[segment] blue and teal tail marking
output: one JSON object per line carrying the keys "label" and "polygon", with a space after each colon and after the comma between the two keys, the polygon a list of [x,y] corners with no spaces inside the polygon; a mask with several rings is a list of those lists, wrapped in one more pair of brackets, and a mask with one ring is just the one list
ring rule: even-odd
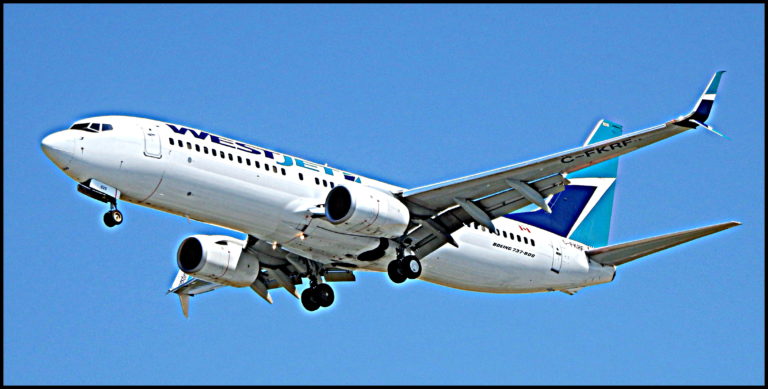
{"label": "blue and teal tail marking", "polygon": [[[607,245],[610,229],[610,225],[618,166],[618,157],[569,174],[567,177],[571,184],[567,185],[565,190],[554,195],[548,203],[552,211],[551,215],[540,209],[535,211],[512,213],[505,217],[541,228],[554,233],[583,243],[593,247],[601,247]],[[622,134],[622,126],[606,120],[600,120],[584,144],[584,146],[616,137]]]}

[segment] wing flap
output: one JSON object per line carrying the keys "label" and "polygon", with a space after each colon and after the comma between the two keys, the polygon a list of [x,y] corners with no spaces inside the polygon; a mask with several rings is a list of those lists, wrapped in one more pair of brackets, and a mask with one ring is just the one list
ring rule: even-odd
{"label": "wing flap", "polygon": [[593,249],[586,252],[587,256],[594,261],[604,265],[611,265],[618,266],[650,254],[669,248],[727,229],[740,225],[742,223],[736,222],[729,222],[658,236],[630,242]]}
{"label": "wing flap", "polygon": [[[473,202],[492,219],[499,217],[526,206],[531,203],[525,195],[514,189],[509,189],[475,201]],[[413,243],[411,247],[417,257],[422,258],[446,243],[447,239],[433,232],[430,228],[418,227],[407,234]],[[448,234],[452,233],[476,220],[463,208],[454,203],[453,207],[430,219]],[[532,188],[545,197],[563,190],[568,181],[560,175],[556,175],[528,184]]]}

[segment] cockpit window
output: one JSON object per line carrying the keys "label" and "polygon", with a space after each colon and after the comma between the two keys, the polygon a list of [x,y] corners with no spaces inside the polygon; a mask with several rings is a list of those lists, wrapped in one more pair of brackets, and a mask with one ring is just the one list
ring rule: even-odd
{"label": "cockpit window", "polygon": [[92,132],[96,132],[112,130],[113,126],[109,124],[91,123],[78,123],[71,126],[70,129],[80,130]]}

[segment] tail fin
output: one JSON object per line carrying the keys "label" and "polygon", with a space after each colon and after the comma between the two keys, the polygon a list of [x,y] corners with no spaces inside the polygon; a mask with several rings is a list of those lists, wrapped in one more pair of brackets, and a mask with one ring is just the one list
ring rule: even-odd
{"label": "tail fin", "polygon": [[[554,195],[548,203],[552,211],[551,215],[540,209],[535,211],[509,214],[507,218],[523,222],[580,242],[593,247],[605,246],[608,240],[613,204],[614,191],[618,165],[618,157],[572,173],[568,177],[570,184],[566,186],[565,190]],[[622,126],[606,120],[601,120],[597,124],[585,142],[585,146],[622,135]]]}

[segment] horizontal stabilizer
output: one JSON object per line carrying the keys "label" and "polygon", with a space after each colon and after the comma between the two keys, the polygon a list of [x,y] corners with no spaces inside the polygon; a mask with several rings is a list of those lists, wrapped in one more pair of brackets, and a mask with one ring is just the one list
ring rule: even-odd
{"label": "horizontal stabilizer", "polygon": [[587,251],[586,254],[590,259],[601,264],[618,266],[650,254],[696,239],[727,229],[740,225],[742,223],[736,222],[728,222],[720,224],[688,230],[620,244],[603,247]]}

